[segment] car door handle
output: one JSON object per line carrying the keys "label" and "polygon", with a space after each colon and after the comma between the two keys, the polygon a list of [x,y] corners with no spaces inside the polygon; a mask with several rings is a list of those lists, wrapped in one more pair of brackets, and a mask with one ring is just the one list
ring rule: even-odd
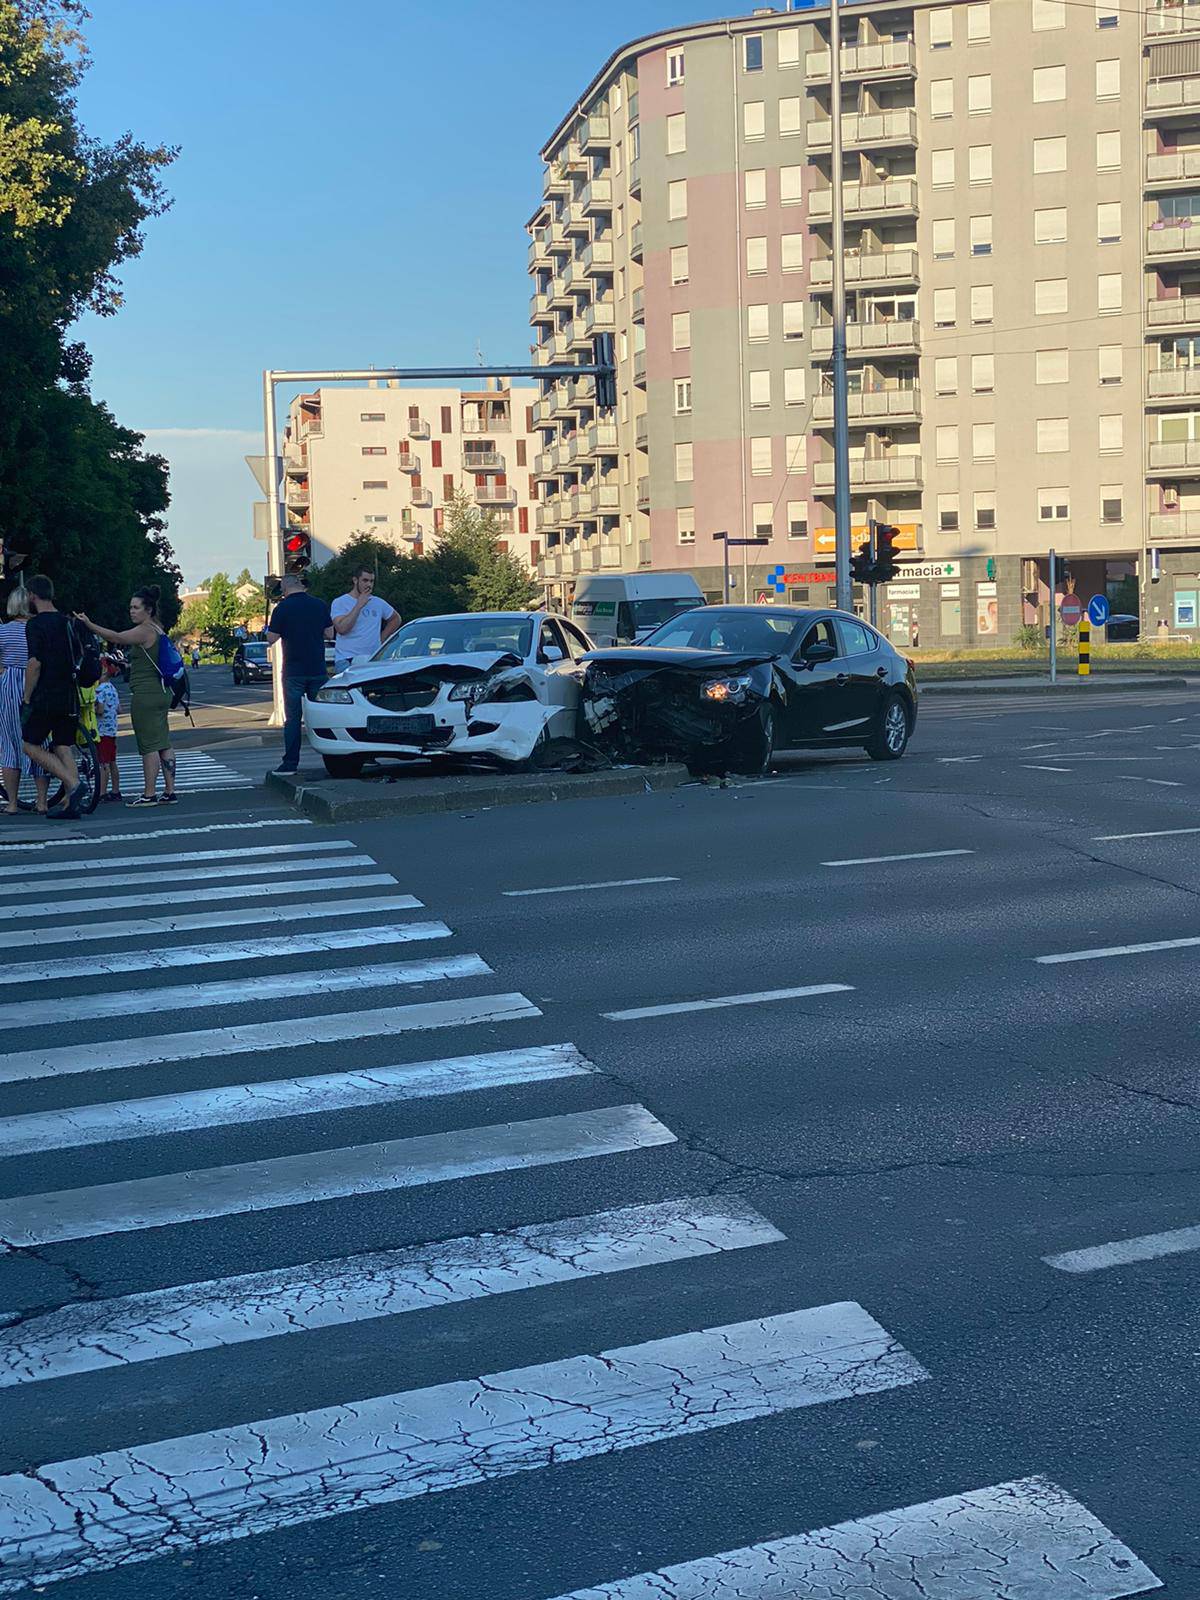
{"label": "car door handle", "polygon": [[887,678],[888,673],[888,668],[882,665],[876,668],[876,675],[881,679]]}
{"label": "car door handle", "polygon": [[844,673],[838,673],[835,680],[839,686],[845,686],[849,681],[848,675]]}

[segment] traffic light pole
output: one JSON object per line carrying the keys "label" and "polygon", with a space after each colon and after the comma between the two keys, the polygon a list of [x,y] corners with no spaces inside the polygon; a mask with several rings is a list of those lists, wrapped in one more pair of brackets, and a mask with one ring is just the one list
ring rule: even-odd
{"label": "traffic light pole", "polygon": [[[877,626],[877,598],[878,584],[873,582],[868,586],[869,606],[869,620],[872,626]],[[876,521],[872,518],[868,522],[869,532],[870,554],[872,569],[876,566],[878,551],[877,546]]]}
{"label": "traffic light pole", "polygon": [[840,0],[830,0],[831,108],[833,343],[832,347],[834,434],[835,601],[839,610],[852,611],[850,568],[851,541],[846,343],[846,317],[842,125],[841,114]]}
{"label": "traffic light pole", "polygon": [[[277,422],[275,404],[275,374],[266,370],[263,375],[265,475],[268,507],[268,573],[280,577],[284,570],[284,533],[281,513]],[[284,720],[284,706],[281,644],[272,651],[272,709],[268,724],[272,728],[282,727]],[[265,609],[270,613],[270,601],[268,596]]]}

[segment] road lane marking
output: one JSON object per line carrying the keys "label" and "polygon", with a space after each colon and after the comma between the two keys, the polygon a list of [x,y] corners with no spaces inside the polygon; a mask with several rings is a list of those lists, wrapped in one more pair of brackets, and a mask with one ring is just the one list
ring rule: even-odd
{"label": "road lane marking", "polygon": [[655,876],[622,880],[612,880],[547,887],[515,889],[500,892],[505,897],[524,897],[579,892],[619,887],[653,885],[681,881],[676,876]]}
{"label": "road lane marking", "polygon": [[1128,728],[1105,729],[1089,734],[1083,735],[1084,739],[1090,740],[1135,733],[1151,730],[1155,725],[1149,724],[1147,725],[1140,725]]}
{"label": "road lane marking", "polygon": [[1096,836],[1092,836],[1091,842],[1111,842],[1150,838],[1168,837],[1195,834],[1200,834],[1200,827],[1186,827],[1181,828],[1124,833]]}
{"label": "road lane marking", "polygon": [[0,1593],[125,1566],[140,1561],[520,1473],[708,1432],[714,1428],[913,1384],[930,1376],[858,1303],[846,1302],[685,1333],[645,1343],[328,1407],[47,1465],[0,1477]]}
{"label": "road lane marking", "polygon": [[1128,955],[1149,953],[1200,946],[1200,937],[1187,937],[1176,939],[1139,943],[1110,947],[1102,947],[1040,956],[1033,959],[1040,964],[1060,964]]}
{"label": "road lane marking", "polygon": [[339,929],[236,942],[173,946],[120,952],[100,951],[87,955],[29,962],[0,963],[0,987],[83,977],[93,977],[222,963],[241,966],[254,962],[281,958],[290,959],[307,954],[376,947],[453,937],[451,928],[439,921],[411,922],[351,929]]}
{"label": "road lane marking", "polygon": [[881,864],[895,862],[924,860],[967,855],[975,853],[973,849],[949,849],[940,851],[918,852],[860,858],[849,858],[823,861],[819,864],[828,867],[842,867]]}
{"label": "road lane marking", "polygon": [[[40,905],[24,904],[0,907],[0,920],[34,920],[47,917],[69,920],[87,914],[110,910],[120,911],[145,905],[149,891],[144,886],[140,893],[87,899],[47,902]],[[203,892],[203,901],[211,901],[273,897],[306,892],[308,885],[302,882],[269,882],[206,887]],[[320,892],[333,889],[395,885],[397,880],[390,874],[378,872],[336,876],[320,880]],[[29,930],[25,939],[42,938],[39,930]],[[263,911],[258,914],[262,920],[275,913]]]}
{"label": "road lane marking", "polygon": [[1044,1256],[1043,1261],[1052,1268],[1072,1273],[1086,1273],[1111,1267],[1200,1250],[1200,1225],[1139,1236],[1095,1246]]}
{"label": "road lane marking", "polygon": [[1049,765],[1021,764],[1025,770],[1041,771],[1059,773],[1068,773],[1073,769]]}
{"label": "road lane marking", "polygon": [[[53,1001],[56,1024],[134,1015],[150,1001],[156,1011],[168,1015],[184,1010],[267,1003],[294,996],[303,997],[336,993],[355,994],[361,990],[491,976],[494,970],[475,953],[364,966],[256,975],[244,978],[125,991],[69,996]],[[42,1019],[27,1000],[0,1005],[0,1030],[42,1026]]]}
{"label": "road lane marking", "polygon": [[780,1600],[820,1595],[822,1600],[864,1600],[868,1594],[883,1600],[971,1600],[986,1593],[1007,1600],[1118,1600],[1163,1587],[1157,1576],[1080,1503],[1044,1477],[1029,1477],[890,1511],[571,1592],[557,1600],[694,1600]]}
{"label": "road lane marking", "polygon": [[[233,861],[261,856],[276,857],[357,850],[357,846],[351,840],[306,841],[300,843],[288,844],[267,843],[251,847],[108,857],[95,861],[98,870],[134,867],[141,869],[218,861]],[[39,875],[78,873],[82,865],[77,859],[57,862],[0,866],[0,878],[26,877],[33,873]]]}
{"label": "road lane marking", "polygon": [[520,993],[506,993],[275,1021],[104,1042],[100,1045],[66,1045],[0,1055],[0,1084],[181,1061],[303,1047],[309,1045],[388,1036],[400,1033],[539,1017],[543,1013]]}
{"label": "road lane marking", "polygon": [[1148,777],[1142,780],[1150,784],[1158,786],[1167,786],[1178,787],[1183,786],[1181,782],[1174,780],[1164,780],[1156,778]]}
{"label": "road lane marking", "polygon": [[633,1150],[675,1142],[675,1135],[639,1104],[626,1104],[597,1110],[316,1151],[0,1200],[0,1250],[26,1248],[383,1192]]}
{"label": "road lane marking", "polygon": [[741,994],[602,1013],[605,1019],[614,1021],[635,1020],[733,1006],[739,1006],[842,992],[850,992],[854,986],[838,983],[829,983],[807,986]]}
{"label": "road lane marking", "polygon": [[[240,878],[278,878],[379,865],[373,858],[351,846],[351,853],[335,856],[279,860],[269,859],[254,863],[239,862],[228,865],[210,865],[186,869],[186,884],[203,884],[200,894],[208,896],[208,883]],[[147,880],[144,871],[107,872],[107,863],[99,861],[83,875],[72,878],[28,877],[22,882],[0,883],[0,898],[31,894],[43,891],[65,894],[81,890],[137,886],[150,893],[161,892],[160,880]],[[32,865],[26,873],[37,872]]]}
{"label": "road lane marking", "polygon": [[510,1230],[306,1264],[64,1307],[0,1332],[0,1388],[279,1337],[318,1328],[341,1326],[517,1291],[782,1242],[786,1237],[742,1200],[704,1198],[635,1206]]}
{"label": "road lane marking", "polygon": [[281,818],[236,821],[189,827],[156,829],[144,832],[131,830],[109,834],[95,834],[83,832],[75,836],[58,836],[50,840],[22,844],[2,848],[5,857],[65,847],[85,845],[91,848],[98,844],[115,843],[130,845],[152,839],[204,835],[225,831],[250,831],[274,828],[309,827],[315,826],[308,818]]}
{"label": "road lane marking", "polygon": [[68,926],[0,931],[0,948],[29,948],[33,942],[40,948],[44,945],[137,937],[171,936],[178,933],[222,927],[261,925],[269,918],[270,923],[354,916],[363,919],[375,914],[423,908],[423,902],[410,895],[381,895],[312,904],[273,906],[268,913],[258,906],[231,908],[216,912],[174,914],[157,917]]}
{"label": "road lane marking", "polygon": [[1031,752],[1048,749],[1053,749],[1060,741],[1056,741],[1037,743],[1022,747],[1024,752]]}
{"label": "road lane marking", "polygon": [[51,1150],[60,1150],[289,1117],[321,1115],[345,1109],[471,1092],[488,1087],[546,1081],[594,1073],[597,1069],[570,1043],[423,1061],[347,1072],[319,1074],[58,1109],[0,1118],[0,1159]]}
{"label": "road lane marking", "polygon": [[949,758],[938,758],[940,764],[956,764],[979,761],[983,759],[983,755],[971,755]]}

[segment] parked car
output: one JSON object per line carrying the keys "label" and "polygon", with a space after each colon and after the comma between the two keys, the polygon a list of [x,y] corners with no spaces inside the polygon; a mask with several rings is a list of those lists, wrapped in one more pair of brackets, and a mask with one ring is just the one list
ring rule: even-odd
{"label": "parked car", "polygon": [[586,629],[599,647],[610,647],[638,642],[673,616],[704,604],[704,595],[694,577],[684,572],[640,572],[636,573],[584,575],[576,580],[571,619]]}
{"label": "parked car", "polygon": [[250,640],[239,644],[235,649],[232,666],[233,684],[238,685],[254,682],[270,682],[273,675],[266,641]]}
{"label": "parked car", "polygon": [[[450,758],[492,763],[525,761],[541,739],[574,735],[578,694],[577,673],[571,668],[592,649],[592,640],[566,618],[525,612],[488,612],[423,618],[404,625],[371,657],[358,659],[303,703],[308,739],[331,776],[359,776],[368,759]],[[557,665],[566,670],[550,676]]]}
{"label": "parked car", "polygon": [[592,653],[584,664],[580,713],[586,735],[616,758],[634,760],[666,756],[685,761],[693,770],[756,773],[766,770],[776,749],[862,747],[875,760],[893,760],[904,754],[916,723],[918,696],[913,664],[868,624],[845,613],[786,607],[730,607],[700,608],[673,618],[637,647]]}

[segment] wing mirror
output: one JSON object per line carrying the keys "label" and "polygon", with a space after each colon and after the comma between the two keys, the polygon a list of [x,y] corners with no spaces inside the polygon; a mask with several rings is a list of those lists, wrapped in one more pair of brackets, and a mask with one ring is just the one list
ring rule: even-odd
{"label": "wing mirror", "polygon": [[561,662],[564,658],[564,653],[558,646],[552,645],[546,645],[542,651],[542,659],[547,663]]}
{"label": "wing mirror", "polygon": [[802,651],[801,658],[804,665],[809,667],[830,662],[836,658],[837,652],[836,646],[827,641],[817,641]]}

